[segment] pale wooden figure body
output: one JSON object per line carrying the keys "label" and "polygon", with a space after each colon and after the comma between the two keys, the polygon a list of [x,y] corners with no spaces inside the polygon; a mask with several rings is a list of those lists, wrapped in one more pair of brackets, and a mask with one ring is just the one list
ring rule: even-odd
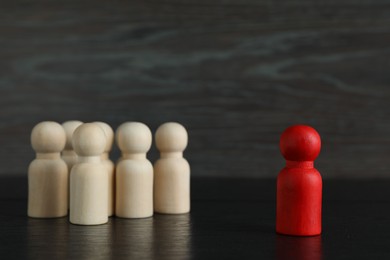
{"label": "pale wooden figure body", "polygon": [[183,158],[183,152],[187,145],[188,137],[186,130],[182,125],[174,122],[169,122],[160,126],[157,130],[155,136],[156,145],[160,152],[160,158],[154,165],[154,211],[159,213],[170,214],[178,214],[190,212],[190,167],[186,159]]}
{"label": "pale wooden figure body", "polygon": [[108,216],[107,203],[108,197],[107,172],[101,161],[101,155],[104,151],[106,144],[106,138],[103,130],[97,125],[93,123],[87,123],[78,127],[75,131],[73,135],[72,141],[74,149],[78,156],[78,162],[72,169],[70,179],[70,222],[74,224],[85,225],[94,225],[103,224],[108,222]]}
{"label": "pale wooden figure body", "polygon": [[66,136],[66,142],[65,147],[61,154],[62,159],[64,160],[68,167],[68,171],[70,172],[73,166],[73,165],[77,163],[77,154],[74,152],[72,144],[72,137],[73,133],[77,127],[81,125],[83,122],[75,120],[71,120],[73,121],[67,121],[63,123],[62,124],[63,129],[64,128]]}
{"label": "pale wooden figure body", "polygon": [[73,149],[72,141],[72,137],[74,130],[82,124],[83,122],[75,120],[71,120],[73,121],[67,121],[63,123],[62,124],[63,129],[64,128],[66,136],[66,140],[65,147],[61,154],[61,158],[65,161],[68,166],[69,173],[71,171],[73,166],[77,163],[77,155],[75,151]]}
{"label": "pale wooden figure body", "polygon": [[101,122],[93,122],[101,127],[105,134],[106,138],[106,146],[104,151],[102,155],[101,156],[102,163],[106,169],[107,170],[108,180],[108,215],[109,217],[114,215],[115,209],[115,167],[114,163],[110,160],[109,156],[109,152],[111,151],[114,140],[114,133],[112,129],[107,123]]}
{"label": "pale wooden figure body", "polygon": [[[71,120],[73,121],[67,121],[61,124],[64,130],[66,135],[66,142],[65,147],[61,154],[61,157],[65,162],[67,164],[69,177],[69,183],[70,181],[70,173],[73,166],[77,163],[78,157],[76,153],[74,152],[72,142],[72,137],[73,133],[77,127],[81,125],[83,122],[75,120]],[[68,190],[68,210],[70,201],[69,196],[70,192]]]}
{"label": "pale wooden figure body", "polygon": [[150,130],[145,124],[137,122],[128,122],[122,124],[117,130],[116,135],[116,139],[118,146],[122,152],[122,158],[117,165],[116,174],[116,216],[124,218],[145,218],[153,215],[153,166],[146,157],[146,153],[150,149],[152,141],[152,135]]}
{"label": "pale wooden figure body", "polygon": [[31,162],[28,171],[28,216],[38,218],[49,218],[66,216],[68,212],[68,171],[66,163],[61,159],[60,154],[65,145],[66,139],[65,133],[61,125],[55,122],[47,121],[38,124],[32,129],[31,140],[32,146],[36,153],[36,159]]}

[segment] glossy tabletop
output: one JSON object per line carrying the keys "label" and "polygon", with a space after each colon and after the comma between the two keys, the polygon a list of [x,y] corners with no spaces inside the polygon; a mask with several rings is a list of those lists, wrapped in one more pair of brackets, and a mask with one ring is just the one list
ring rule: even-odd
{"label": "glossy tabletop", "polygon": [[390,255],[390,226],[389,222],[390,204],[390,181],[346,181],[324,180],[323,221],[323,235],[314,237],[292,237],[275,234],[275,180],[220,179],[197,178],[192,180],[192,210],[190,214],[178,215],[158,215],[145,219],[129,219],[111,218],[108,224],[96,226],[79,226],[70,224],[67,218],[49,219],[34,219],[26,217],[26,180],[22,178],[1,178],[0,222],[0,251],[3,259],[312,259],[388,259]]}

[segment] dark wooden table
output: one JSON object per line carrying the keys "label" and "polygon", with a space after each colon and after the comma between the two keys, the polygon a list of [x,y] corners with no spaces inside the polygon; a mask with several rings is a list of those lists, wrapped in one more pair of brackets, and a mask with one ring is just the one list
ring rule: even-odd
{"label": "dark wooden table", "polygon": [[323,232],[321,236],[302,238],[277,235],[274,231],[275,205],[275,180],[223,179],[192,179],[192,210],[190,214],[180,215],[156,215],[151,218],[135,220],[111,218],[108,224],[97,226],[78,226],[69,224],[68,218],[50,219],[34,219],[26,217],[26,182],[24,178],[2,179],[0,183],[0,251],[1,259],[311,259],[389,259],[390,255],[390,188],[390,181],[324,181],[323,224]]}

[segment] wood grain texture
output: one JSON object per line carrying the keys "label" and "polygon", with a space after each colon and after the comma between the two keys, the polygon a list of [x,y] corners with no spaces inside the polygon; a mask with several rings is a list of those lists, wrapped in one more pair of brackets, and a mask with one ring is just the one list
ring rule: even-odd
{"label": "wood grain texture", "polygon": [[321,236],[302,238],[277,235],[275,231],[275,180],[266,180],[215,178],[198,178],[193,180],[192,210],[190,214],[176,215],[163,215],[157,214],[150,218],[140,219],[130,219],[110,218],[109,224],[97,226],[81,226],[71,225],[66,218],[42,220],[29,218],[25,215],[26,199],[9,199],[11,192],[22,184],[23,178],[0,178],[0,203],[0,233],[0,250],[2,258],[7,259],[174,259],[305,259],[315,260],[332,259],[386,259],[390,258],[389,239],[390,226],[388,218],[390,206],[389,181],[367,180],[351,180],[347,181],[329,180],[325,182],[323,220],[324,228]]}
{"label": "wood grain texture", "polygon": [[[25,175],[28,164],[34,155],[29,143],[29,135],[33,126],[40,121],[49,120],[63,121],[76,119],[88,122],[97,120],[107,122],[115,128],[125,121],[142,121],[154,131],[162,122],[175,121],[182,123],[189,131],[189,146],[184,155],[190,162],[193,176],[240,177],[275,177],[284,164],[278,149],[279,134],[289,125],[298,123],[314,125],[323,138],[323,149],[315,165],[325,178],[385,178],[389,176],[390,132],[390,77],[388,71],[390,63],[390,1],[286,1],[282,2],[249,0],[241,1],[130,1],[31,1],[16,0],[1,3],[0,30],[0,126],[1,160],[0,175]],[[150,156],[153,162],[157,157],[157,150],[153,147]],[[116,147],[112,156],[116,159],[119,155]]]}

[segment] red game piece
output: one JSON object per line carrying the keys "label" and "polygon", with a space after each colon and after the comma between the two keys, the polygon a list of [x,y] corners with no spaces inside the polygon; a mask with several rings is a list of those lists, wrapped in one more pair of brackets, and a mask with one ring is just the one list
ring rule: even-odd
{"label": "red game piece", "polygon": [[322,179],[320,173],[313,167],[314,161],[320,152],[321,146],[321,140],[317,131],[313,127],[302,125],[296,125],[288,128],[282,133],[279,146],[282,154],[286,160],[286,166],[279,174],[277,180],[277,201],[276,224],[276,232],[281,234],[299,236],[311,236],[321,234],[322,185]]}

